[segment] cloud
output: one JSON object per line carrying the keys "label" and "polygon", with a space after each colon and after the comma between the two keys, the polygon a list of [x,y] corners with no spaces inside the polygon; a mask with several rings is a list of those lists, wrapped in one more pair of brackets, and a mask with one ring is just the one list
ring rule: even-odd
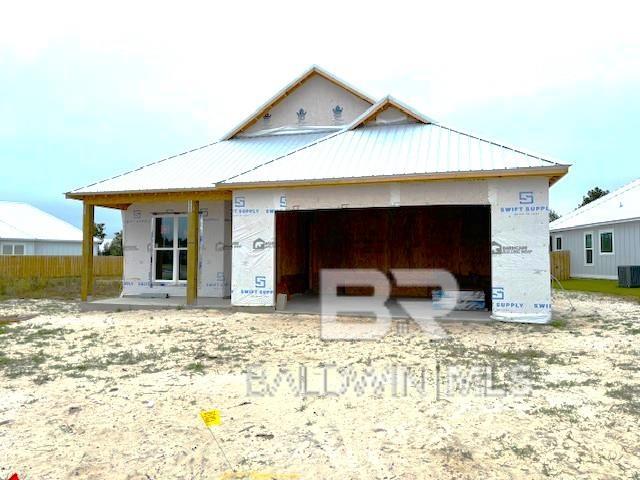
{"label": "cloud", "polygon": [[301,2],[193,2],[181,3],[143,2],[111,2],[98,6],[89,2],[19,3],[0,22],[0,54],[26,64],[49,58],[63,60],[70,54],[81,69],[83,62],[100,63],[113,78],[120,97],[147,110],[190,112],[195,121],[204,122],[212,133],[223,133],[311,63],[317,63],[377,96],[391,92],[435,117],[486,99],[533,95],[547,88],[567,87],[596,79],[616,83],[640,79],[640,44],[633,16],[624,4],[591,7],[586,3],[537,2],[528,7],[516,2],[480,2],[458,3],[432,2],[347,2],[327,1],[313,7]]}

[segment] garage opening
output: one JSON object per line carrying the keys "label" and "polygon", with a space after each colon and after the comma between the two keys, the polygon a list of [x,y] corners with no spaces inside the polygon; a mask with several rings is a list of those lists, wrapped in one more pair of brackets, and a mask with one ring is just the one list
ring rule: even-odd
{"label": "garage opening", "polygon": [[[433,298],[433,287],[400,287],[394,284],[390,270],[396,268],[430,268],[445,269],[453,274],[463,292],[474,293],[468,297],[482,298],[483,308],[491,310],[491,259],[490,206],[414,206],[400,207],[276,212],[276,293],[287,295],[290,303],[295,299],[305,298],[310,308],[319,291],[320,270],[327,268],[353,269],[358,268],[373,268],[385,273],[392,283],[391,295],[395,298],[408,297]],[[365,287],[342,288],[340,295],[367,295]]]}

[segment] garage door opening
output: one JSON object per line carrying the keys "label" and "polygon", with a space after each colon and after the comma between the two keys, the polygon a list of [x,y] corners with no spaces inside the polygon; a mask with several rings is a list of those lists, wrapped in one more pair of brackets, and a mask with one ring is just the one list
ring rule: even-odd
{"label": "garage door opening", "polygon": [[[321,269],[347,269],[372,268],[382,272],[391,280],[391,298],[433,298],[433,287],[400,287],[394,284],[390,269],[411,268],[445,269],[454,275],[462,291],[475,293],[476,298],[483,298],[486,309],[491,309],[491,259],[490,206],[417,206],[407,207],[373,208],[276,212],[276,294],[287,294],[290,303],[306,304],[308,311],[317,310],[320,275]],[[367,287],[341,288],[340,295],[369,295]]]}

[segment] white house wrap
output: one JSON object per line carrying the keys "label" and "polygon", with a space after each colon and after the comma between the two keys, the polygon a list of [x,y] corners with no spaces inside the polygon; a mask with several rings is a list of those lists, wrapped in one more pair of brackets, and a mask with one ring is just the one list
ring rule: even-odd
{"label": "white house wrap", "polygon": [[503,180],[490,182],[489,191],[491,207],[492,287],[492,317],[499,320],[538,323],[547,323],[551,319],[548,229],[549,221],[548,196],[548,185],[546,179],[531,179],[522,180]]}
{"label": "white house wrap", "polygon": [[[568,166],[494,141],[490,141],[441,124],[389,96],[376,101],[315,65],[280,91],[221,140],[68,193],[67,197],[81,199],[87,204],[123,209],[125,266],[123,282],[125,295],[159,294],[186,297],[191,305],[200,297],[229,297],[233,307],[275,307],[276,295],[319,295],[319,272],[331,268],[344,271],[364,269],[376,270],[389,279],[391,297],[434,298],[432,286],[394,283],[394,272],[401,269],[446,270],[459,284],[460,298],[473,299],[473,308],[486,308],[496,320],[543,323],[551,319],[549,264],[548,188],[568,172]],[[344,295],[359,295],[357,287],[338,285]],[[199,202],[199,234],[194,213]],[[88,226],[92,211],[86,209]]]}

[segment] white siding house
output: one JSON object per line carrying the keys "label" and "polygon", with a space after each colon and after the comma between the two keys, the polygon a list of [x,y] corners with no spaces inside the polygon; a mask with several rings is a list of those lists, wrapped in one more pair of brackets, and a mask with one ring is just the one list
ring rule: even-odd
{"label": "white siding house", "polygon": [[[49,255],[56,256],[81,255],[82,249],[82,231],[74,226],[56,217],[25,203],[16,202],[0,201],[0,255]],[[97,245],[94,249],[94,254],[96,254]]]}
{"label": "white siding house", "polygon": [[640,265],[640,178],[564,216],[550,224],[552,250],[568,250],[570,254],[571,277],[616,279],[618,266]]}

